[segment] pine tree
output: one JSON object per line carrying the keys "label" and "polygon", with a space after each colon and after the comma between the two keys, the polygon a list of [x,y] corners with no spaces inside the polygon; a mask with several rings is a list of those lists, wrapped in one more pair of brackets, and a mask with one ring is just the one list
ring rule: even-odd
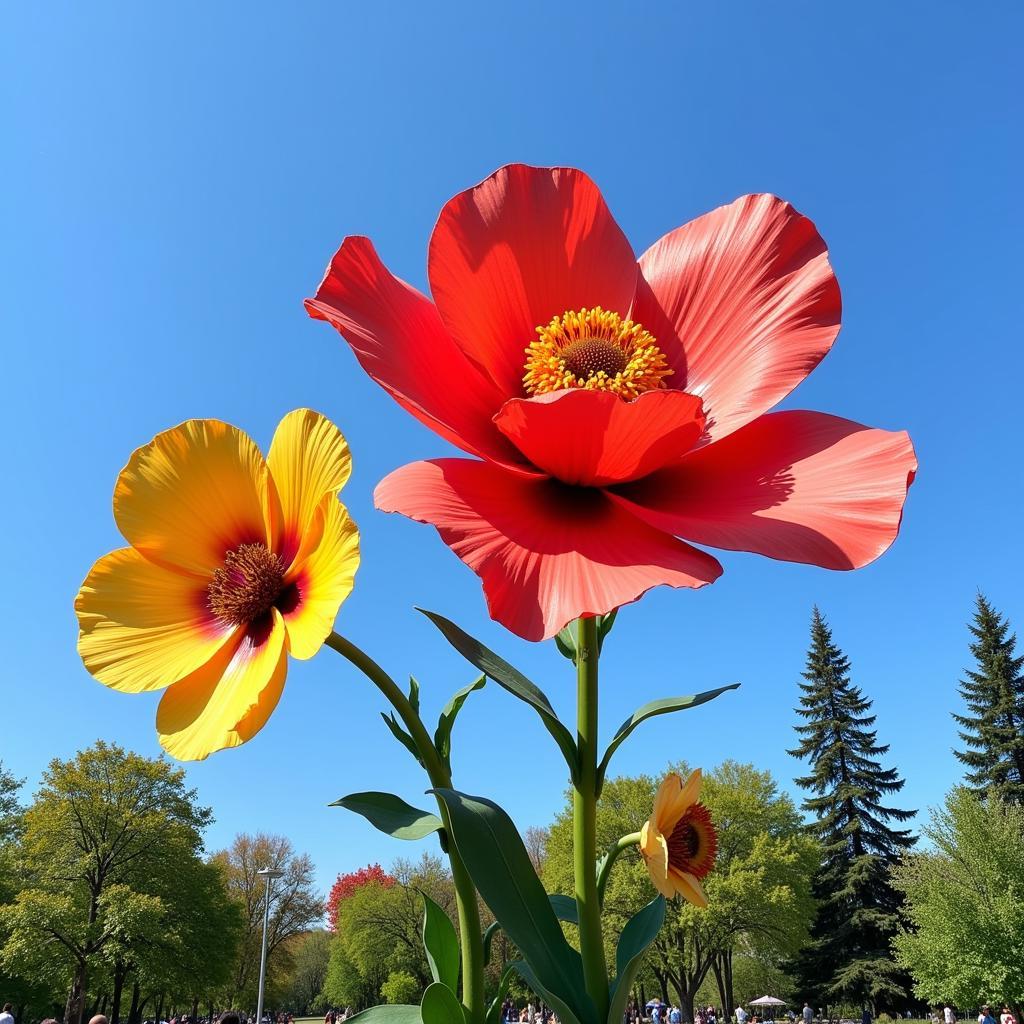
{"label": "pine tree", "polygon": [[959,734],[965,745],[965,749],[955,751],[957,758],[967,767],[966,780],[979,796],[991,795],[1018,804],[1024,803],[1024,655],[1015,656],[1016,636],[1010,633],[1009,621],[997,613],[984,596],[978,593],[973,625],[968,626],[974,638],[970,650],[976,661],[976,671],[968,670],[959,687],[970,714],[953,716],[961,730]]}
{"label": "pine tree", "polygon": [[850,681],[850,662],[834,642],[830,628],[815,607],[800,706],[797,710],[803,721],[795,727],[801,741],[791,755],[808,761],[809,773],[795,782],[810,793],[801,806],[817,820],[809,826],[822,842],[823,858],[812,887],[819,904],[810,942],[793,965],[801,995],[820,1005],[843,1003],[902,1009],[910,1002],[910,978],[896,966],[890,954],[890,941],[901,921],[901,899],[889,883],[889,869],[916,841],[909,831],[889,826],[910,819],[915,812],[888,807],[885,798],[900,791],[904,785],[895,768],[883,768],[878,761],[890,748],[877,742],[870,702]]}

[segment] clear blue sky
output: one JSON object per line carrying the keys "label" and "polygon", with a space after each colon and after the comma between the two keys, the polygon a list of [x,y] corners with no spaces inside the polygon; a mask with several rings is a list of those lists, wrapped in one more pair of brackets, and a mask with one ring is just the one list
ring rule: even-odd
{"label": "clear blue sky", "polygon": [[[951,751],[957,679],[967,659],[965,622],[979,586],[1024,631],[1021,540],[1022,357],[1021,5],[1011,2],[748,3],[18,4],[8,9],[0,42],[3,149],[2,336],[4,340],[3,665],[0,681],[1,758],[34,786],[45,763],[104,737],[155,755],[155,698],[110,692],[87,676],[75,653],[74,592],[94,559],[120,543],[109,509],[114,479],[132,449],[187,416],[220,416],[249,430],[264,446],[283,412],[307,404],[334,417],[351,441],[357,466],[345,496],[363,532],[364,561],[338,627],[400,676],[416,672],[431,711],[474,674],[411,608],[416,603],[447,613],[535,676],[567,718],[573,683],[552,645],[528,646],[487,621],[478,582],[427,528],[372,511],[371,488],[393,466],[447,451],[361,373],[340,338],[301,309],[344,234],[367,233],[395,272],[425,288],[425,246],[444,200],[507,161],[578,165],[593,175],[638,252],[668,229],[748,191],[774,190],[813,218],[828,242],[844,294],[844,328],[832,353],[787,403],[912,432],[922,464],[897,545],[874,566],[849,575],[726,553],[724,578],[700,592],[657,591],[625,611],[607,649],[603,717],[606,736],[641,701],[742,680],[743,689],[704,709],[647,724],[616,756],[619,772],[657,771],[672,757],[710,766],[727,756],[751,759],[790,787],[798,766],[787,755],[812,603],[822,606],[879,716],[879,731],[907,780],[902,805],[933,805],[960,775]],[[350,790],[390,789],[415,802],[426,784],[378,719],[381,699],[329,650],[310,663],[292,666],[281,707],[255,742],[188,768],[189,779],[216,811],[213,847],[245,828],[284,832],[314,857],[325,887],[337,871],[418,851],[325,804]],[[496,797],[523,826],[547,822],[563,798],[559,756],[532,713],[493,686],[471,698],[456,729],[456,782]]]}

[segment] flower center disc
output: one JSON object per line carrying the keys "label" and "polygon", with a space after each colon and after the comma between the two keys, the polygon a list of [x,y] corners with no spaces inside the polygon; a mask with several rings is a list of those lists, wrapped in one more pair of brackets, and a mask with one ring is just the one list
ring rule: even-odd
{"label": "flower center disc", "polygon": [[588,338],[573,343],[563,350],[562,359],[566,370],[579,379],[587,380],[601,373],[608,377],[615,377],[626,369],[628,362],[625,352],[617,345],[604,339]]}
{"label": "flower center disc", "polygon": [[565,389],[606,390],[630,401],[647,391],[666,387],[664,379],[673,372],[653,336],[640,325],[597,307],[569,311],[536,329],[538,338],[528,346],[523,383],[527,395],[539,395]]}
{"label": "flower center disc", "polygon": [[208,607],[219,620],[235,625],[249,624],[266,614],[280,597],[284,588],[285,567],[278,556],[269,551],[262,543],[242,544],[225,555],[224,565],[216,570],[207,589]]}
{"label": "flower center disc", "polygon": [[714,865],[717,851],[717,841],[710,814],[704,805],[698,803],[691,806],[677,823],[667,838],[669,864],[677,870],[691,874],[698,878],[704,878]]}

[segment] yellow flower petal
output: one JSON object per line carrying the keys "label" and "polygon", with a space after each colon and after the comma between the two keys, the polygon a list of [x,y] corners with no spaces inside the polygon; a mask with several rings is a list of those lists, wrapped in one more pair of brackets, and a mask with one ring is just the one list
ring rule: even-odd
{"label": "yellow flower petal", "polygon": [[352,590],[355,573],[360,561],[358,529],[345,508],[332,493],[325,496],[316,512],[315,527],[307,533],[319,535],[319,544],[306,556],[302,552],[285,580],[296,587],[298,601],[294,609],[284,611],[290,654],[299,659],[308,659],[317,652],[332,629],[340,606]]}
{"label": "yellow flower petal", "polygon": [[671,832],[673,821],[670,825],[668,812],[681,789],[682,784],[680,776],[675,773],[669,773],[662,781],[657,792],[651,817],[660,831]]}
{"label": "yellow flower petal", "polygon": [[205,583],[191,576],[158,566],[129,547],[112,552],[97,561],[86,578],[74,603],[80,626],[78,650],[88,671],[104,684],[121,691],[138,692],[164,688],[204,665],[224,646],[233,631],[215,621],[205,606]]}
{"label": "yellow flower petal", "polygon": [[668,852],[667,843],[663,835],[650,830],[647,839],[648,848],[652,850],[651,855],[645,851],[644,857],[649,875],[653,883],[660,893],[670,899],[676,892],[672,884],[672,877],[668,869]]}
{"label": "yellow flower petal", "polygon": [[690,903],[700,908],[707,908],[707,898],[700,882],[696,877],[689,873],[670,870],[669,879],[679,893]]}
{"label": "yellow flower petal", "polygon": [[679,775],[674,777],[680,785],[665,807],[665,831],[670,832],[690,807],[696,802],[700,792],[702,774],[700,769],[696,769],[691,773],[686,782],[682,783]]}
{"label": "yellow flower petal", "polygon": [[288,562],[298,548],[322,499],[328,494],[336,496],[351,475],[351,457],[347,442],[336,426],[324,416],[310,409],[297,409],[286,415],[277,428],[268,453],[267,461],[280,503],[281,520],[274,525],[273,548]]}
{"label": "yellow flower petal", "polygon": [[284,620],[276,609],[271,612],[271,625],[263,635],[255,635],[252,630],[242,635],[238,645],[228,645],[209,663],[170,687],[161,698],[157,714],[157,729],[161,744],[168,753],[181,760],[201,760],[218,750],[239,745],[250,739],[264,726],[280,699],[286,675],[287,661]]}
{"label": "yellow flower petal", "polygon": [[114,516],[121,531],[130,544],[152,560],[205,576],[222,564],[225,553],[244,543],[267,543],[268,475],[264,460],[256,444],[243,431],[217,420],[189,420],[156,436],[153,441],[136,450],[119,476],[114,493]]}

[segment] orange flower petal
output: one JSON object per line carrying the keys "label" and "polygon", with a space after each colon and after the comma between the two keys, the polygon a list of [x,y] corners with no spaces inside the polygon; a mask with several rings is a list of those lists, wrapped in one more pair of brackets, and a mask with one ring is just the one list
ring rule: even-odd
{"label": "orange flower petal", "polygon": [[267,462],[280,502],[281,521],[274,524],[273,548],[288,564],[297,551],[316,511],[325,495],[337,495],[351,475],[351,457],[348,444],[338,428],[327,418],[310,409],[299,409],[286,414],[277,428],[268,453]]}
{"label": "orange flower petal", "polygon": [[301,552],[286,580],[295,586],[298,600],[294,608],[283,612],[290,653],[298,659],[308,659],[317,652],[331,631],[340,606],[353,588],[354,576],[359,564],[359,531],[345,508],[333,494],[327,494],[317,510],[315,525],[306,534],[319,536],[319,543],[306,556]]}
{"label": "orange flower petal", "polygon": [[[668,866],[668,849],[665,837],[659,832],[650,829],[645,825],[646,836],[642,838],[641,843],[648,872],[652,882],[661,894],[670,899],[674,894],[675,890],[672,882],[673,876]],[[648,855],[647,850],[652,851]]]}
{"label": "orange flower petal", "polygon": [[676,891],[692,904],[700,908],[707,908],[707,897],[699,880],[692,874],[669,869],[669,880]]}
{"label": "orange flower petal", "polygon": [[170,687],[161,698],[157,714],[157,729],[161,744],[168,753],[181,760],[201,760],[217,750],[240,745],[253,737],[267,722],[282,695],[287,666],[284,620],[275,608],[268,627],[259,632],[240,633],[238,644],[228,645],[209,663]]}
{"label": "orange flower petal", "polygon": [[697,800],[700,790],[702,778],[701,769],[696,769],[690,775],[684,784],[678,775],[673,777],[677,780],[678,786],[665,810],[665,820],[666,824],[665,831],[671,831],[686,812]]}
{"label": "orange flower petal", "polygon": [[112,552],[96,561],[74,601],[80,628],[78,650],[88,671],[107,686],[126,692],[139,692],[164,688],[206,664],[226,643],[234,630],[217,623],[205,606],[205,584],[194,577],[157,566],[130,547]]}
{"label": "orange flower petal", "polygon": [[130,544],[153,561],[205,576],[222,563],[225,553],[244,543],[267,543],[268,476],[263,456],[249,435],[219,420],[190,420],[157,435],[152,441],[136,450],[120,474],[114,492],[114,516],[120,530]]}
{"label": "orange flower petal", "polygon": [[659,786],[654,803],[651,818],[656,824],[659,831],[670,832],[674,821],[670,821],[668,812],[682,786],[682,781],[679,775],[673,772],[666,775]]}

